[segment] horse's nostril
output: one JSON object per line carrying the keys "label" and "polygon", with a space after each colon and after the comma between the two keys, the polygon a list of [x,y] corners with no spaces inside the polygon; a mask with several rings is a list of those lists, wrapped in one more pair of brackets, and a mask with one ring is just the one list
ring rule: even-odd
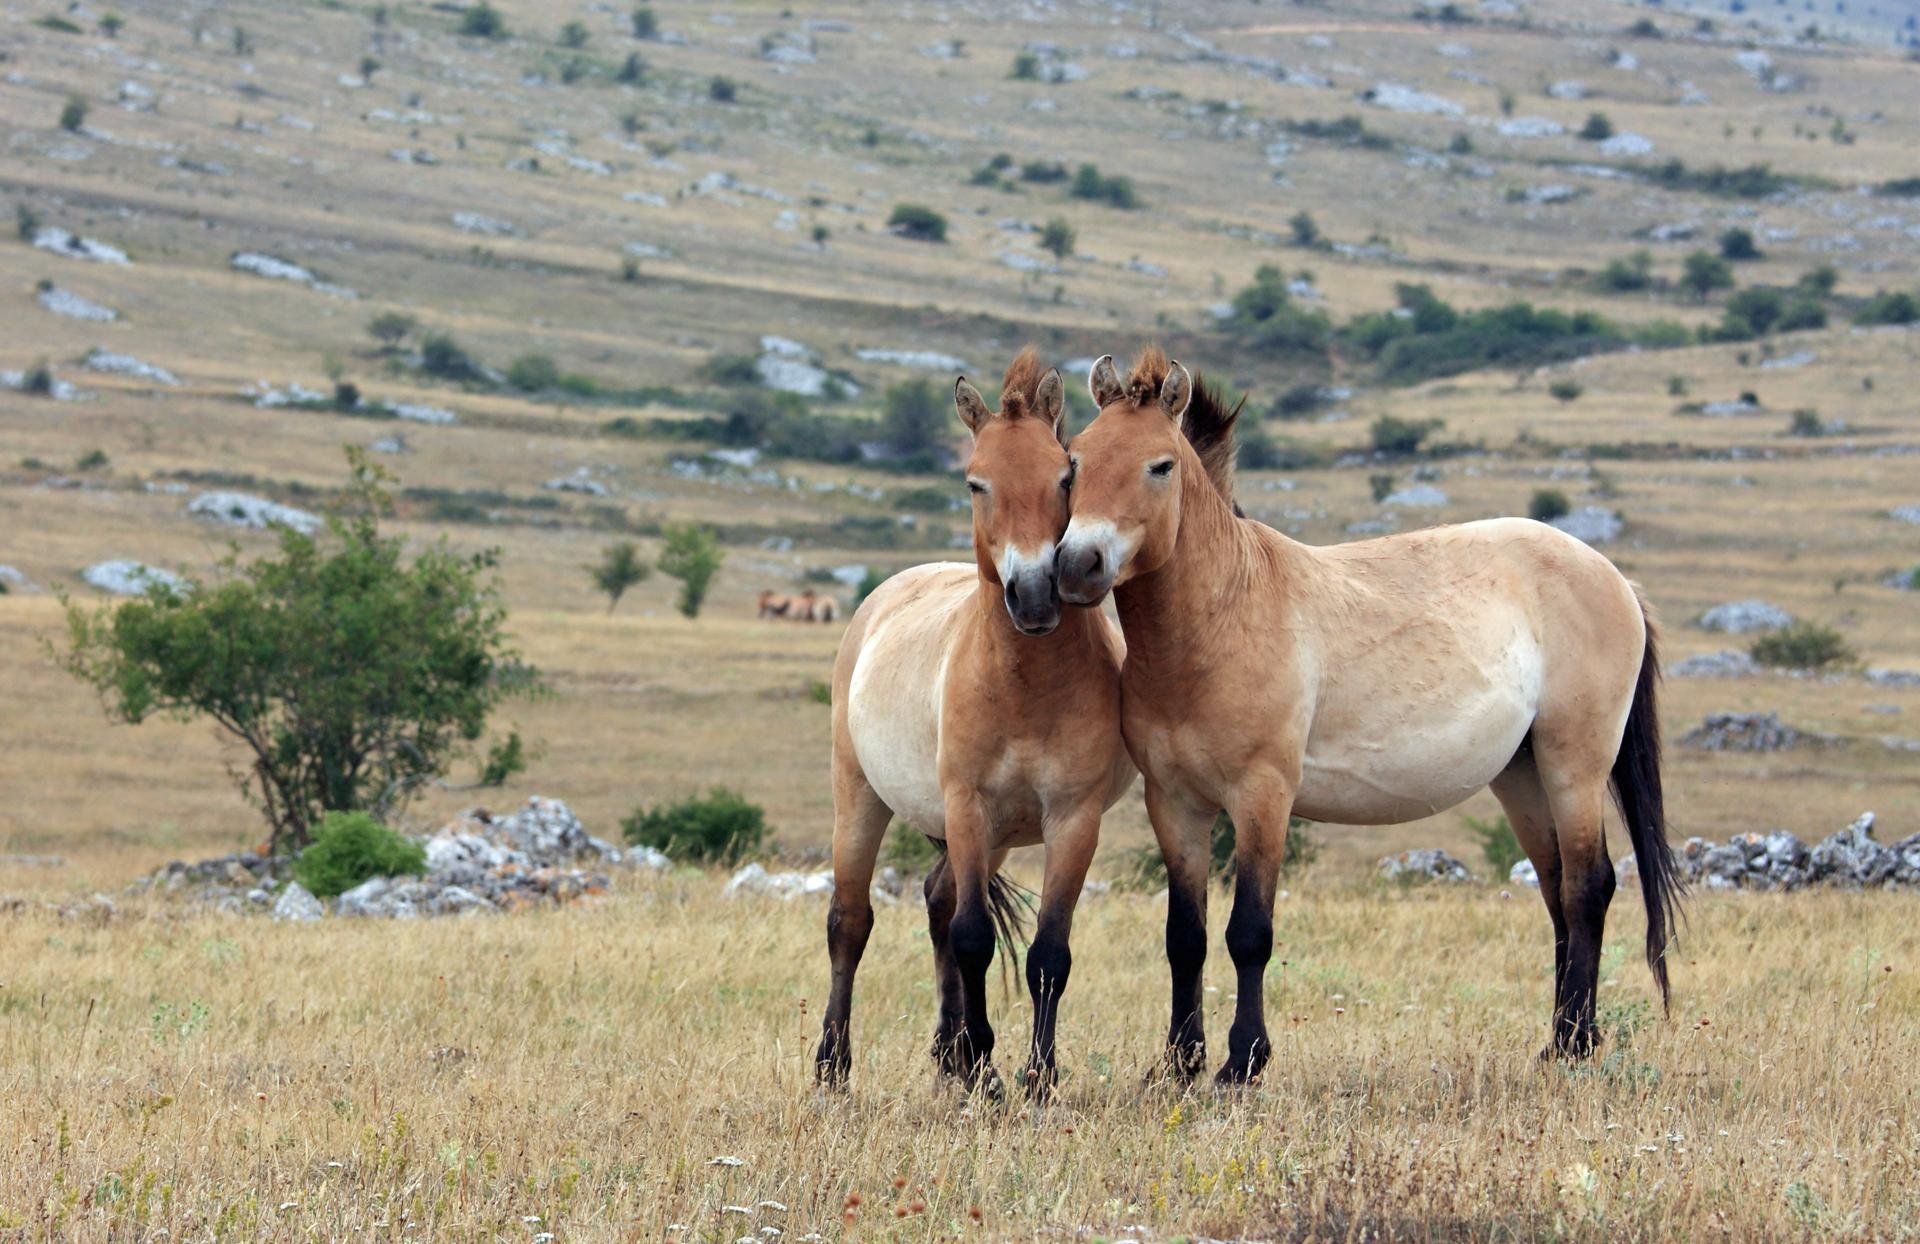
{"label": "horse's nostril", "polygon": [[1087,566],[1086,573],[1089,577],[1100,575],[1103,565],[1103,557],[1101,551],[1097,548],[1091,551],[1090,559]]}

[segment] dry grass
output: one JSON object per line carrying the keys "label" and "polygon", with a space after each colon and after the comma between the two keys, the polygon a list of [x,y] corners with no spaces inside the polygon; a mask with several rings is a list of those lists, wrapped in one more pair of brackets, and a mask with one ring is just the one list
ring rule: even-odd
{"label": "dry grass", "polygon": [[[1270,999],[1279,1050],[1265,1084],[1241,1096],[1139,1090],[1159,1047],[1164,1009],[1158,901],[1113,895],[1086,903],[1062,1026],[1064,1088],[1051,1108],[966,1102],[937,1086],[924,1053],[934,1001],[919,909],[884,909],[857,994],[854,1091],[845,1099],[815,1093],[809,1064],[825,974],[818,905],[723,901],[711,876],[632,883],[598,906],[520,918],[289,927],[133,905],[105,923],[23,912],[1,923],[0,1090],[14,1106],[0,1166],[0,1220],[27,1238],[391,1238],[734,1239],[771,1224],[793,1237],[1018,1238],[1125,1231],[1267,1237],[1566,1238],[1892,1238],[1920,1230],[1920,1173],[1915,1168],[1913,899],[1827,895],[1700,899],[1679,952],[1675,1016],[1661,1021],[1639,953],[1639,905],[1620,902],[1605,959],[1603,1056],[1585,1067],[1540,1066],[1550,966],[1544,917],[1531,897],[1307,888],[1281,906]],[[1017,1068],[1028,1023],[1025,1001],[999,1002],[1002,1070]],[[1216,953],[1207,1013],[1217,1052],[1230,1008],[1231,970]]]}

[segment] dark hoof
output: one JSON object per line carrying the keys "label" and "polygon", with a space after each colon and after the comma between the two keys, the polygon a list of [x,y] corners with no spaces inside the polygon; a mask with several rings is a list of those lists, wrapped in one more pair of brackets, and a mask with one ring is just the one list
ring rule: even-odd
{"label": "dark hoof", "polygon": [[1217,1070],[1214,1080],[1216,1087],[1222,1089],[1235,1089],[1247,1087],[1257,1084],[1261,1076],[1262,1068],[1253,1064],[1230,1061]]}

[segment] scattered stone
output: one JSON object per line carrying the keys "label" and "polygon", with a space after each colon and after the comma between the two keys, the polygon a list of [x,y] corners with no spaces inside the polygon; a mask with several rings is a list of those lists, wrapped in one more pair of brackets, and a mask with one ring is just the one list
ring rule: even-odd
{"label": "scattered stone", "polygon": [[311,534],[319,529],[322,521],[317,515],[249,494],[224,491],[202,492],[189,503],[188,513],[234,526],[252,529],[265,529],[272,526],[283,526],[303,534]]}
{"label": "scattered stone", "polygon": [[465,232],[495,237],[516,236],[520,231],[512,223],[469,211],[454,212],[450,219],[455,226]]}
{"label": "scattered stone", "polygon": [[229,261],[234,269],[265,278],[290,281],[336,297],[355,299],[358,295],[349,288],[323,281],[311,271],[300,265],[266,254],[255,252],[236,252]]}
{"label": "scattered stone", "polygon": [[1909,671],[1877,668],[1868,670],[1865,675],[1866,680],[1873,685],[1886,688],[1903,689],[1913,689],[1920,688],[1920,671]]}
{"label": "scattered stone", "polygon": [[1638,157],[1653,154],[1656,145],[1649,139],[1636,133],[1628,132],[1620,132],[1600,142],[1597,147],[1605,155],[1616,157]]}
{"label": "scattered stone", "polygon": [[277,921],[308,922],[320,920],[326,912],[322,902],[298,883],[290,881],[272,908],[271,917]]}
{"label": "scattered stone", "polygon": [[1774,605],[1757,599],[1724,603],[1707,610],[1696,620],[1695,625],[1704,630],[1739,634],[1784,628],[1793,624],[1793,616]]}
{"label": "scattered stone", "polygon": [[176,375],[165,368],[147,363],[128,355],[110,352],[96,348],[87,355],[82,365],[92,371],[131,376],[170,386],[177,386],[179,382]]}
{"label": "scattered stone", "polygon": [[864,361],[890,364],[905,367],[944,372],[963,372],[967,370],[967,363],[958,357],[933,351],[913,351],[868,348],[855,350],[855,355]]}
{"label": "scattered stone", "polygon": [[833,887],[833,875],[831,870],[808,873],[796,871],[770,872],[757,861],[742,867],[731,876],[723,891],[724,897],[762,896],[788,900],[798,897],[830,893]]}
{"label": "scattered stone", "polygon": [[1746,651],[1738,649],[1725,649],[1716,652],[1699,654],[1682,659],[1669,667],[1666,673],[1675,677],[1741,677],[1759,673],[1761,667]]}
{"label": "scattered stone", "polygon": [[1591,545],[1607,544],[1618,538],[1625,525],[1616,513],[1599,506],[1584,506],[1553,520],[1550,525]]}
{"label": "scattered stone", "polygon": [[1444,491],[1434,485],[1421,483],[1393,492],[1383,499],[1382,504],[1389,507],[1422,508],[1433,508],[1446,506],[1450,499]]}
{"label": "scattered stone", "polygon": [[132,559],[115,559],[93,564],[82,572],[82,579],[91,586],[116,595],[129,596],[144,596],[152,586],[159,585],[175,590],[183,590],[187,582],[177,575]]}
{"label": "scattered stone", "polygon": [[1465,108],[1454,101],[1438,95],[1391,82],[1381,82],[1361,95],[1364,101],[1388,110],[1402,113],[1456,118],[1465,116]]}
{"label": "scattered stone", "polygon": [[1566,134],[1566,127],[1557,121],[1538,117],[1519,117],[1500,122],[1496,128],[1497,133],[1506,137],[1532,138],[1555,137]]}
{"label": "scattered stone", "polygon": [[1698,837],[1688,839],[1676,857],[1682,878],[1708,889],[1792,890],[1821,885],[1850,889],[1920,889],[1920,833],[1887,847],[1874,840],[1875,813],[1868,811],[1840,831],[1810,847],[1788,831],[1740,834],[1719,845]]}
{"label": "scattered stone", "polygon": [[1699,750],[1762,752],[1783,750],[1801,746],[1819,746],[1836,742],[1832,736],[1802,731],[1783,722],[1776,712],[1746,712],[1724,711],[1708,714],[1701,724],[1681,737],[1681,745]]}
{"label": "scattered stone", "polygon": [[28,591],[37,590],[37,586],[22,572],[13,566],[0,564],[0,586],[9,591]]}
{"label": "scattered stone", "polygon": [[1575,80],[1561,80],[1550,85],[1546,92],[1549,97],[1562,100],[1576,101],[1586,99],[1589,94],[1587,86],[1582,82]]}
{"label": "scattered stone", "polygon": [[[84,395],[77,386],[49,374],[48,387],[43,394],[55,401],[77,401]],[[0,387],[25,392],[28,388],[28,373],[23,370],[0,371]]]}
{"label": "scattered stone", "polygon": [[433,425],[451,425],[457,421],[455,413],[440,408],[415,404],[388,402],[386,407],[396,418]]}
{"label": "scattered stone", "polygon": [[1889,510],[1889,517],[1894,520],[1903,523],[1920,525],[1920,505],[1906,505]]}
{"label": "scattered stone", "polygon": [[599,497],[610,496],[610,489],[604,484],[592,478],[590,467],[579,467],[573,474],[548,480],[542,487],[550,490],[572,492]]}
{"label": "scattered stone", "polygon": [[1522,193],[1523,201],[1533,205],[1551,205],[1570,201],[1582,194],[1578,188],[1563,184],[1551,184],[1527,188]]}
{"label": "scattered stone", "polygon": [[1386,881],[1407,881],[1419,883],[1432,881],[1452,883],[1470,882],[1474,880],[1473,874],[1464,863],[1439,849],[1415,849],[1379,860],[1379,872]]}
{"label": "scattered stone", "polygon": [[130,261],[125,251],[96,240],[79,236],[54,226],[44,226],[35,232],[32,244],[36,248],[69,257],[120,266],[128,265]]}
{"label": "scattered stone", "polygon": [[38,291],[37,300],[43,308],[57,315],[93,322],[111,322],[119,319],[119,313],[111,308],[91,301],[73,292],[57,286],[49,285]]}

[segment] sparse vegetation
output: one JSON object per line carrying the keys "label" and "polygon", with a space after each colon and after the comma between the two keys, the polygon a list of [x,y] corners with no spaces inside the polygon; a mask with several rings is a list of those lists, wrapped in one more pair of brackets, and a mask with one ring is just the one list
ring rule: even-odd
{"label": "sparse vegetation", "polygon": [[1121,175],[1108,176],[1102,174],[1096,165],[1087,162],[1076,169],[1068,191],[1072,197],[1124,209],[1138,208],[1141,204],[1131,178]]}
{"label": "sparse vegetation", "polygon": [[1907,325],[1920,322],[1920,297],[1904,291],[1880,291],[1858,308],[1853,315],[1853,323],[1863,326]]}
{"label": "sparse vegetation", "polygon": [[571,20],[563,25],[557,37],[558,46],[569,49],[582,49],[590,42],[591,36],[585,24],[578,20]]}
{"label": "sparse vegetation", "polygon": [[1606,292],[1636,292],[1648,289],[1652,284],[1653,257],[1650,251],[1640,248],[1627,256],[1609,261],[1596,280],[1597,287]]}
{"label": "sparse vegetation", "polygon": [[41,224],[40,216],[28,203],[18,202],[15,209],[17,235],[22,241],[31,242],[39,231]]}
{"label": "sparse vegetation", "polygon": [[328,812],[314,827],[310,843],[296,857],[292,870],[293,878],[316,897],[335,897],[373,878],[422,874],[425,870],[425,849],[419,841],[399,834],[365,812]]}
{"label": "sparse vegetation", "polygon": [[609,598],[608,613],[612,613],[627,590],[643,582],[650,576],[652,568],[642,558],[638,547],[633,541],[621,541],[604,548],[599,562],[588,569],[595,588]]}
{"label": "sparse vegetation", "polygon": [[1801,620],[1783,628],[1763,634],[1754,640],[1748,650],[1755,662],[1772,667],[1800,670],[1821,670],[1856,664],[1859,659],[1839,631],[1823,623]]}
{"label": "sparse vegetation", "polygon": [[731,104],[737,101],[738,86],[732,79],[721,75],[715,75],[708,80],[708,96],[711,101],[723,104]]}
{"label": "sparse vegetation", "polygon": [[374,316],[367,325],[367,332],[378,344],[383,352],[396,351],[418,328],[418,322],[414,316],[399,312],[386,312]]}
{"label": "sparse vegetation", "polygon": [[1055,217],[1046,222],[1040,233],[1039,241],[1042,248],[1052,254],[1059,260],[1065,260],[1074,254],[1078,234],[1065,218]]}
{"label": "sparse vegetation", "polygon": [[1438,419],[1409,420],[1390,415],[1383,415],[1376,418],[1369,427],[1370,442],[1375,452],[1389,456],[1410,456],[1418,453],[1427,439],[1445,425]]}
{"label": "sparse vegetation", "polygon": [[1463,816],[1465,827],[1476,842],[1488,871],[1488,879],[1495,884],[1505,883],[1515,865],[1527,858],[1507,817],[1502,815],[1488,821],[1470,816]]}
{"label": "sparse vegetation", "polygon": [[1726,260],[1703,250],[1697,250],[1686,255],[1680,280],[1681,286],[1703,302],[1716,290],[1730,288],[1734,285],[1734,278]]}
{"label": "sparse vegetation", "polygon": [[1020,81],[1037,81],[1040,76],[1041,63],[1039,57],[1034,53],[1022,51],[1014,57],[1008,76],[1012,79]]}
{"label": "sparse vegetation", "polygon": [[1232,302],[1233,314],[1230,326],[1238,335],[1261,350],[1276,353],[1324,354],[1332,334],[1332,324],[1324,313],[1303,307],[1293,298],[1285,274],[1275,265],[1263,265],[1255,271],[1253,282],[1235,294]]}
{"label": "sparse vegetation", "polygon": [[626,842],[655,849],[677,861],[693,864],[731,865],[756,854],[763,848],[768,832],[763,809],[726,786],[714,786],[705,797],[691,797],[672,804],[637,810],[621,822]]}
{"label": "sparse vegetation", "polygon": [[539,354],[528,354],[516,359],[507,369],[506,378],[509,385],[524,392],[539,393],[551,390],[558,386],[561,376],[560,369],[551,357]]}
{"label": "sparse vegetation", "polygon": [[1360,314],[1339,330],[1338,340],[1343,350],[1374,361],[1382,377],[1392,383],[1408,383],[1488,367],[1534,367],[1640,344],[1654,347],[1681,344],[1691,338],[1684,327],[1658,322],[1628,331],[1595,313],[1536,309],[1526,302],[1460,312],[1434,294],[1427,284],[1396,284],[1397,311]]}
{"label": "sparse vegetation", "polygon": [[486,377],[480,365],[451,337],[445,334],[431,334],[423,339],[421,349],[421,369],[428,375],[455,382],[470,382],[482,380]]}
{"label": "sparse vegetation", "polygon": [[1528,508],[1528,516],[1536,521],[1549,522],[1565,516],[1571,512],[1571,504],[1566,494],[1557,488],[1542,488],[1536,490],[1531,497]]}
{"label": "sparse vegetation", "polygon": [[711,529],[697,524],[674,524],[663,529],[663,546],[657,563],[660,571],[667,576],[679,580],[681,585],[676,605],[682,615],[690,619],[697,618],[714,577],[722,564],[724,556]]}
{"label": "sparse vegetation", "polygon": [[1324,244],[1325,239],[1317,223],[1309,212],[1302,209],[1288,219],[1289,232],[1294,245],[1307,248],[1316,248]]}
{"label": "sparse vegetation", "polygon": [[1731,262],[1748,262],[1763,259],[1764,255],[1758,246],[1751,230],[1741,227],[1733,227],[1723,232],[1719,239],[1719,251],[1722,258]]}
{"label": "sparse vegetation", "polygon": [[84,128],[89,109],[86,99],[74,94],[68,98],[59,116],[59,124],[62,129],[71,132],[78,132]]}
{"label": "sparse vegetation", "polygon": [[659,29],[656,13],[651,6],[639,6],[634,9],[630,16],[633,38],[644,40],[652,40],[658,37]]}
{"label": "sparse vegetation", "polygon": [[888,228],[899,236],[925,242],[944,243],[947,239],[948,222],[945,216],[931,208],[919,204],[901,203],[894,207],[888,219]]}
{"label": "sparse vegetation", "polygon": [[1800,408],[1792,412],[1787,433],[1792,436],[1806,438],[1817,438],[1825,435],[1827,430],[1825,422],[1816,410],[1809,408]]}
{"label": "sparse vegetation", "polygon": [[1596,111],[1590,113],[1577,135],[1580,139],[1592,142],[1600,142],[1613,137],[1615,133],[1614,126],[1605,113]]}
{"label": "sparse vegetation", "polygon": [[1584,394],[1584,386],[1579,382],[1570,378],[1560,378],[1549,383],[1548,392],[1555,400],[1564,404],[1573,402]]}
{"label": "sparse vegetation", "polygon": [[504,39],[508,33],[505,20],[501,13],[485,0],[478,0],[463,10],[458,27],[460,33],[465,36],[490,39]]}

